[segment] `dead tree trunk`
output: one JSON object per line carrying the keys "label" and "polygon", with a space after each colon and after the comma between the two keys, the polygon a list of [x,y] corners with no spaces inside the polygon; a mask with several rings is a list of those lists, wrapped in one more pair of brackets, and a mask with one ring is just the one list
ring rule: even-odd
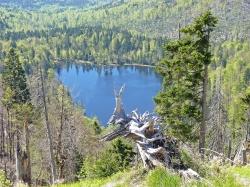
{"label": "dead tree trunk", "polygon": [[25,143],[25,146],[27,158],[26,157],[27,162],[25,166],[25,172],[26,170],[25,174],[26,173],[24,181],[25,182],[26,182],[30,187],[32,182],[31,169],[31,165],[30,150],[30,146],[29,148],[30,144],[29,142],[30,136],[28,127],[28,123],[26,121],[24,124]]}
{"label": "dead tree trunk", "polygon": [[227,158],[231,159],[232,145],[231,138],[229,138],[228,147],[228,149]]}
{"label": "dead tree trunk", "polygon": [[21,147],[19,142],[20,142],[19,132],[17,132],[16,135],[16,148],[15,152],[16,162],[16,179],[18,182],[23,180],[22,179],[21,177],[22,175],[21,158],[20,156],[21,154]]}
{"label": "dead tree trunk", "polygon": [[7,129],[8,137],[8,141],[9,147],[8,145],[9,151],[8,149],[9,157],[10,162],[12,159],[12,144],[11,140],[12,142],[11,133],[11,124],[10,115],[10,111],[7,107]]}
{"label": "dead tree trunk", "polygon": [[[180,158],[180,155],[176,141],[170,138],[166,138],[163,134],[159,124],[158,125],[159,121],[157,117],[147,112],[141,115],[134,111],[133,111],[130,116],[126,116],[127,120],[123,119],[115,120],[116,124],[120,126],[114,131],[101,138],[101,141],[109,141],[121,136],[128,138],[130,138],[135,141],[137,147],[145,168],[151,169],[158,166],[161,167],[170,167],[177,170],[182,169],[187,169],[182,162]],[[199,176],[197,173],[190,169],[181,172],[187,176]],[[179,161],[175,163],[176,160],[180,160]]]}
{"label": "dead tree trunk", "polygon": [[108,124],[116,124],[114,123],[124,124],[126,123],[128,119],[123,108],[122,100],[122,96],[124,89],[125,86],[122,86],[120,90],[118,91],[120,92],[116,92],[115,90],[115,101],[116,105],[112,116],[111,117],[108,122]]}
{"label": "dead tree trunk", "polygon": [[3,154],[4,156],[5,150],[5,133],[4,130],[5,132],[4,125],[4,120],[3,111],[2,109],[1,118],[1,154]]}
{"label": "dead tree trunk", "polygon": [[[17,182],[23,182],[28,185],[31,186],[31,169],[30,156],[28,155],[26,149],[25,151],[23,150],[21,145],[20,144],[20,133],[21,132],[17,131],[16,136],[16,147],[15,151],[16,171],[16,178]],[[28,150],[29,152],[29,147]],[[27,147],[26,148],[27,150]]]}
{"label": "dead tree trunk", "polygon": [[243,160],[243,165],[246,165],[247,163],[247,153],[246,149],[243,149],[242,152],[242,158],[243,156],[242,162]]}
{"label": "dead tree trunk", "polygon": [[59,179],[60,179],[64,178],[63,174],[64,164],[64,160],[65,160],[63,155],[62,154],[62,137],[64,122],[64,103],[65,91],[64,86],[62,90],[61,100],[61,104],[60,121],[60,125],[58,137],[57,154],[57,162],[59,166],[58,169],[58,175]]}
{"label": "dead tree trunk", "polygon": [[224,96],[221,90],[221,81],[222,81],[221,77],[221,73],[220,71],[216,78],[215,85],[209,108],[209,112],[208,129],[208,133],[209,137],[208,141],[208,145],[210,149],[224,154],[224,150],[226,142],[229,141],[229,135],[228,130],[229,130],[226,125],[227,123],[227,114],[224,105]]}
{"label": "dead tree trunk", "polygon": [[40,67],[40,75],[42,90],[42,94],[43,104],[45,120],[45,125],[47,133],[47,135],[49,146],[50,165],[51,167],[51,180],[52,184],[54,184],[56,179],[56,170],[54,158],[53,149],[53,143],[51,131],[49,122],[47,106],[45,93],[44,80],[42,70]]}
{"label": "dead tree trunk", "polygon": [[206,133],[206,129],[207,111],[207,100],[206,102],[207,97],[207,93],[208,75],[208,65],[205,65],[203,82],[202,95],[202,121],[200,125],[200,129],[199,144],[199,151],[203,159],[204,157],[204,151],[205,145],[206,139],[205,141]]}

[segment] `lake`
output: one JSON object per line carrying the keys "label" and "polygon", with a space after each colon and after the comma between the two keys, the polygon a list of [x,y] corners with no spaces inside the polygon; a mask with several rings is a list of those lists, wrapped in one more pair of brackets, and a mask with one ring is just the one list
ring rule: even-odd
{"label": "lake", "polygon": [[123,103],[126,113],[130,113],[133,109],[138,109],[139,112],[143,112],[147,111],[152,112],[154,111],[154,104],[153,99],[154,97],[160,89],[162,80],[152,67],[130,66],[101,66],[68,64],[69,65],[57,69],[57,74],[58,78],[69,90],[74,102],[83,106],[87,116],[92,117],[97,117],[100,122],[105,125],[112,114],[115,106],[114,89],[119,90],[122,85],[125,84],[125,88],[123,96]]}

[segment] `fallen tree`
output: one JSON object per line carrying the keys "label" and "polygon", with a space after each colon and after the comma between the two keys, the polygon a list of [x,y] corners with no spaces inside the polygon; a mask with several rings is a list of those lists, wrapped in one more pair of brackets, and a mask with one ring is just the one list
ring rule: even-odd
{"label": "fallen tree", "polygon": [[110,141],[118,137],[123,137],[132,139],[136,144],[139,153],[145,168],[150,169],[157,167],[164,167],[176,170],[182,176],[186,179],[187,178],[199,179],[200,178],[199,174],[191,169],[186,167],[181,160],[178,142],[177,140],[169,137],[164,136],[160,125],[160,121],[158,117],[154,115],[147,112],[143,113],[142,115],[138,114],[136,110],[132,111],[130,115],[125,115],[124,109],[122,107],[122,101],[121,97],[124,90],[124,85],[116,95],[115,93],[116,101],[116,106],[114,112],[109,121],[109,124],[113,124],[117,125],[117,129],[101,138],[101,141]]}

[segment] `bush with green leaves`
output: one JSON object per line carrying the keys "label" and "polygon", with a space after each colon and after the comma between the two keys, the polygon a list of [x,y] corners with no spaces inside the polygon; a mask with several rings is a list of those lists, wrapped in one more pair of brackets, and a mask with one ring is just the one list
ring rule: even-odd
{"label": "bush with green leaves", "polygon": [[94,178],[111,176],[113,174],[119,171],[121,171],[129,167],[131,163],[133,160],[135,154],[131,145],[127,142],[121,139],[117,139],[112,142],[110,146],[109,146],[102,152],[101,152],[99,156],[95,158],[90,156],[86,158],[85,159],[80,173],[80,177],[83,178]]}
{"label": "bush with green leaves", "polygon": [[7,179],[4,172],[0,170],[0,186],[3,187],[10,187],[11,185],[10,181]]}

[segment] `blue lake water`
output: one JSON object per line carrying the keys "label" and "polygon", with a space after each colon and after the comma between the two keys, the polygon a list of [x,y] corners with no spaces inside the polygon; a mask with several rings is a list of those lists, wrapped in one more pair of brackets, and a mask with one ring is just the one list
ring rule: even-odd
{"label": "blue lake water", "polygon": [[106,124],[114,109],[115,104],[114,93],[114,89],[118,90],[125,83],[125,88],[123,96],[123,103],[126,113],[130,113],[133,109],[138,109],[139,112],[143,112],[147,111],[152,112],[154,111],[154,104],[153,99],[154,97],[160,89],[162,80],[160,76],[154,71],[154,68],[133,66],[101,66],[79,65],[70,65],[58,69],[57,74],[59,79],[69,90],[72,97],[75,102],[83,106],[87,116],[93,117],[97,117],[102,124]]}

